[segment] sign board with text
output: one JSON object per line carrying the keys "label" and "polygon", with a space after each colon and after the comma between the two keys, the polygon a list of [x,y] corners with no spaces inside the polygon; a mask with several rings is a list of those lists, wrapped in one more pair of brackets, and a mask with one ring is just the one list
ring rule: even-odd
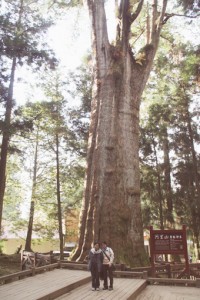
{"label": "sign board with text", "polygon": [[166,230],[167,231],[158,232],[160,233],[154,231],[151,238],[153,239],[154,247],[154,253],[157,254],[184,254],[184,237],[182,232],[177,230],[178,231],[169,232]]}
{"label": "sign board with text", "polygon": [[183,225],[182,230],[172,230],[174,229],[166,230],[154,230],[152,226],[150,228],[150,249],[151,261],[153,268],[154,266],[154,262],[156,254],[157,255],[165,254],[184,255],[187,271],[189,268],[188,259],[187,244],[186,231],[186,227],[187,226]]}

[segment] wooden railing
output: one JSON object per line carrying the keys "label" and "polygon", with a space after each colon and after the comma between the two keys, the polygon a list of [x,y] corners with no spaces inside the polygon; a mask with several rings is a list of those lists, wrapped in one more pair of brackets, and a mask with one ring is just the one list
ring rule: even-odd
{"label": "wooden railing", "polygon": [[[200,278],[200,263],[191,263],[189,266],[190,271],[188,275],[184,273],[184,268],[185,268],[184,264],[178,264],[166,263],[162,262],[155,265],[155,269],[152,273],[152,266],[145,267],[133,268],[128,268],[123,264],[116,264],[117,271],[122,271],[139,272],[141,273],[146,272],[148,277],[165,278],[176,278],[178,279],[183,278],[187,279],[189,278],[193,279]],[[58,257],[52,252],[46,253],[37,253],[22,251],[21,266],[21,270],[25,270],[42,266],[54,263],[58,261]],[[79,263],[63,260],[60,261],[61,264],[68,264],[68,268],[87,269],[87,262],[77,262]]]}
{"label": "wooden railing", "polygon": [[26,270],[34,268],[51,264],[56,262],[56,261],[53,256],[53,252],[45,253],[46,254],[34,252],[22,251],[21,254],[21,270]]}
{"label": "wooden railing", "polygon": [[[114,276],[116,277],[139,278],[147,278],[147,272],[145,271],[136,272],[130,271],[124,271],[123,269],[123,265],[119,264],[117,264],[115,265],[116,269],[117,270],[113,271]],[[60,263],[60,267],[63,268],[78,270],[88,270],[87,264],[85,263],[69,262],[65,262],[61,261]]]}
{"label": "wooden railing", "polygon": [[[180,263],[181,264],[167,263],[164,262],[155,264],[155,268],[154,273],[151,266],[146,267],[130,268],[127,267],[123,264],[116,264],[116,271],[126,271],[133,272],[137,273],[137,272],[141,273],[146,272],[148,277],[165,278],[172,278],[181,279],[179,278],[188,279],[193,279],[200,278],[200,263],[193,263],[189,264],[189,274],[185,274],[185,265]],[[21,258],[21,270],[26,270],[58,262],[59,257],[51,251],[52,252],[46,253],[36,253],[32,252],[22,251]],[[63,260],[59,260],[59,262],[64,266],[66,263],[68,268],[81,269],[87,269],[87,262],[74,262]]]}
{"label": "wooden railing", "polygon": [[55,263],[53,264],[47,265],[40,267],[35,268],[31,268],[31,269],[18,272],[12,274],[6,275],[0,277],[0,285],[12,282],[13,281],[19,280],[24,278],[28,276],[33,276],[43,272],[50,271],[56,268],[58,268],[60,267],[60,263]]}
{"label": "wooden railing", "polygon": [[190,266],[190,276],[193,276],[195,278],[200,278],[200,263],[192,263],[188,266]]}
{"label": "wooden railing", "polygon": [[[183,264],[171,265],[170,264],[164,265],[156,265],[156,277],[151,276],[151,267],[131,268],[126,268],[121,264],[116,264],[116,269],[113,273],[115,277],[142,278],[147,280],[151,284],[159,284],[176,285],[193,286],[200,287],[200,275],[199,277],[200,269],[200,263],[196,264],[190,264],[190,275],[193,275],[188,279],[181,279],[173,278],[180,273],[184,266]],[[48,264],[43,266],[37,267],[31,267],[30,269],[19,272],[13,274],[2,276],[0,278],[0,285],[8,283],[15,280],[19,280],[25,277],[29,276],[33,276],[39,273],[52,270],[56,268],[64,268],[78,270],[87,270],[87,264],[85,263],[64,261],[60,261],[56,263],[50,264],[45,254],[45,263],[47,260]],[[33,262],[37,262],[37,258],[38,257],[30,254],[29,258],[31,261],[33,256],[34,257]],[[39,255],[38,259],[40,259]]]}
{"label": "wooden railing", "polygon": [[188,279],[183,279],[165,278],[149,278],[148,277],[147,282],[151,284],[164,285],[173,285],[180,286],[195,287],[200,288],[200,279],[198,278],[194,280]]}
{"label": "wooden railing", "polygon": [[[21,253],[21,270],[27,270],[29,269],[47,265],[54,263],[56,263],[59,259],[59,254],[55,253],[53,253],[53,251],[46,253],[31,252],[25,251],[23,250]],[[64,254],[62,255],[67,257],[69,257]]]}
{"label": "wooden railing", "polygon": [[149,267],[129,268],[126,270],[137,272],[141,272],[146,271],[148,275],[148,277],[165,278],[171,278],[180,279],[180,276],[183,274],[184,278],[185,277],[188,277],[184,279],[189,279],[187,278],[193,279],[200,278],[200,263],[193,263],[189,264],[189,274],[186,276],[183,273],[184,270],[185,266],[184,264],[174,264],[166,263],[162,263],[160,264],[156,264],[155,267],[155,274],[153,274],[152,269],[149,265]]}

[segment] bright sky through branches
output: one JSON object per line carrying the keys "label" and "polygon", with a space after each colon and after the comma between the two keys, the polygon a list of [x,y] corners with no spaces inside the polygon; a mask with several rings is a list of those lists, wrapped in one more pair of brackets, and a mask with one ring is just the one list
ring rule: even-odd
{"label": "bright sky through branches", "polygon": [[[68,70],[75,70],[81,63],[83,57],[91,48],[90,35],[91,37],[89,17],[87,7],[83,9],[71,9],[62,14],[63,17],[53,26],[49,30],[47,42],[54,51],[57,57],[60,61],[60,65],[63,69],[63,73],[66,74]],[[29,72],[24,68],[20,68],[18,72],[18,77],[23,79],[22,81],[15,84],[15,91],[14,96],[18,104],[23,104],[33,94],[38,93],[39,90],[35,87],[33,92],[29,83],[31,83],[33,87],[35,82],[37,84],[37,79]],[[183,22],[185,22],[184,17],[173,17],[174,25],[174,33],[182,35],[187,40],[193,41],[193,43],[197,45],[200,41],[200,35],[198,36],[197,24],[191,30],[191,26],[186,26],[182,27]],[[110,42],[115,36],[115,30],[116,26],[114,16],[114,0],[108,0],[106,3],[106,11],[108,27],[108,31]]]}
{"label": "bright sky through branches", "polygon": [[[81,10],[74,9],[66,11],[65,15],[52,26],[49,30],[47,42],[52,49],[55,53],[57,58],[60,62],[59,68],[63,68],[64,73],[68,70],[75,70],[81,63],[82,59],[87,52],[91,50],[91,39],[90,41],[91,32],[88,11],[86,7]],[[39,89],[33,87],[37,80],[33,75],[24,68],[20,68],[18,71],[18,77],[23,79],[15,84],[15,97],[17,104],[24,104],[30,97],[31,93],[35,94],[35,92],[38,93],[38,97],[40,96]],[[115,27],[114,18],[114,10],[113,1],[108,1],[106,5],[108,28],[108,33],[111,41],[114,36]],[[33,93],[32,88],[35,88]],[[31,89],[29,82],[32,86]]]}

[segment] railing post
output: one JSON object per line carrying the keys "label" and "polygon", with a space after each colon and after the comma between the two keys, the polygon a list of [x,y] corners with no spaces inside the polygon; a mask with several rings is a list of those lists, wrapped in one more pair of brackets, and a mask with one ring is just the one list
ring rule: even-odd
{"label": "railing post", "polygon": [[37,252],[34,253],[33,264],[34,269],[35,268],[37,264]]}
{"label": "railing post", "polygon": [[147,279],[148,277],[148,272],[147,271],[143,271],[142,273],[142,277],[143,279]]}
{"label": "railing post", "polygon": [[200,288],[200,278],[196,278],[196,287],[199,288]]}
{"label": "railing post", "polygon": [[59,259],[58,264],[58,265],[59,270],[62,266],[61,265],[61,261]]}
{"label": "railing post", "polygon": [[35,267],[33,267],[32,270],[32,276],[35,276]]}
{"label": "railing post", "polygon": [[168,277],[169,278],[171,278],[171,268],[170,264],[167,264],[166,266]]}
{"label": "railing post", "polygon": [[24,250],[22,250],[21,253],[21,270],[23,270],[23,254]]}
{"label": "railing post", "polygon": [[53,258],[53,251],[51,249],[50,254],[50,264],[52,264]]}

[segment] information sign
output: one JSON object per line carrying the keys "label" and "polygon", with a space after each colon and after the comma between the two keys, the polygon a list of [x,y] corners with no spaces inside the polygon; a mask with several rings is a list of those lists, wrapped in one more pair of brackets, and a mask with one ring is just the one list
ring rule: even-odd
{"label": "information sign", "polygon": [[186,271],[190,272],[189,271],[188,255],[187,248],[186,228],[184,224],[181,230],[154,230],[152,226],[150,228],[150,248],[151,262],[154,269],[155,257],[155,255],[166,254],[177,254],[184,255],[186,267]]}

